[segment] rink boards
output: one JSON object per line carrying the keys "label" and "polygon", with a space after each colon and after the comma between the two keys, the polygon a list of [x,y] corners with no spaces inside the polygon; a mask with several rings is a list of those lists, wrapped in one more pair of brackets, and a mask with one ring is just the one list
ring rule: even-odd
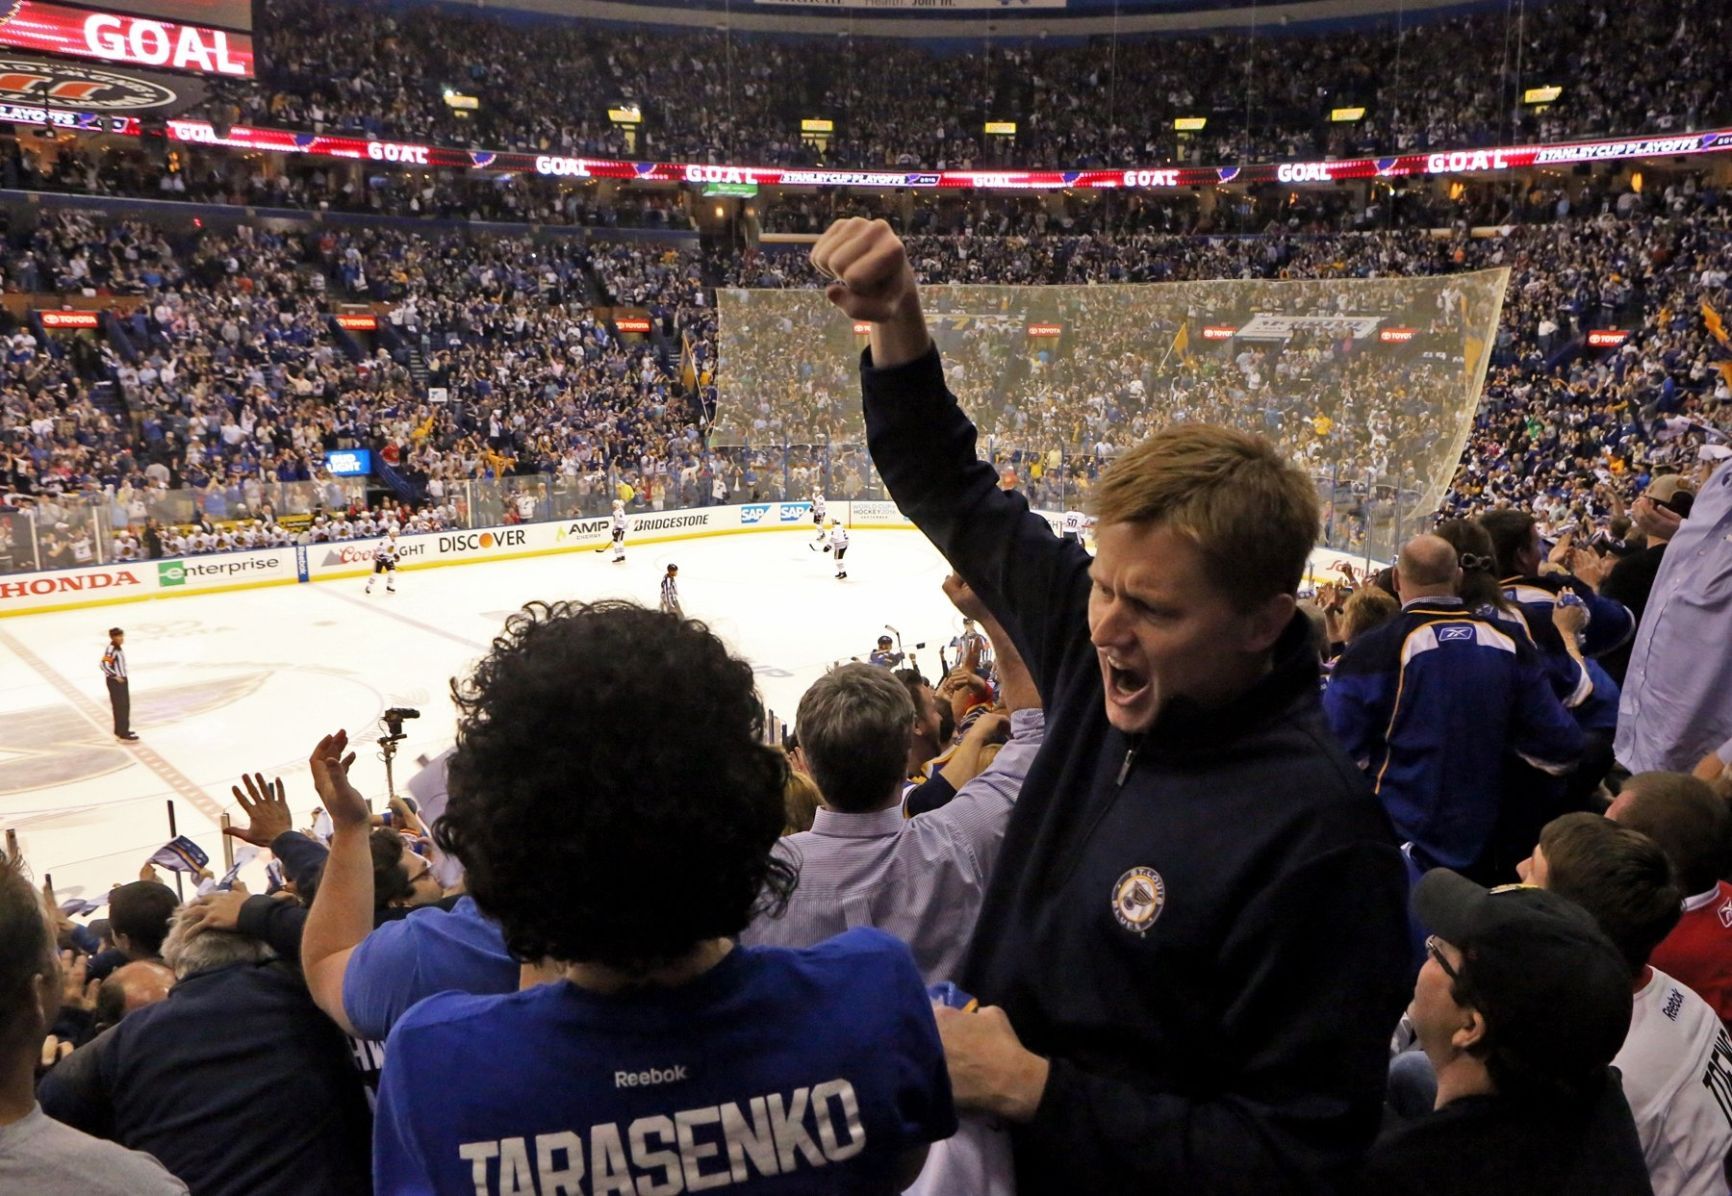
{"label": "rink boards", "polygon": [[[357,577],[370,573],[380,538],[133,562],[0,576],[0,617],[211,593]],[[610,519],[604,516],[555,522],[399,536],[399,569],[404,571],[453,565],[470,565],[579,551],[602,551],[610,542]],[[766,502],[632,515],[627,547],[738,534],[812,530],[810,502]],[[829,503],[830,514],[854,529],[913,529],[905,515],[891,502],[861,500]],[[1318,547],[1312,555],[1311,571],[1320,576],[1344,561],[1371,571],[1382,563]],[[1039,512],[1058,533],[1060,516],[1058,512]]]}
{"label": "rink boards", "polygon": [[[0,617],[169,597],[314,582],[369,573],[380,538],[342,542],[129,562],[0,576]],[[400,571],[605,548],[610,542],[610,519],[605,516],[516,526],[404,535],[398,541]],[[768,502],[661,512],[651,511],[630,515],[629,546],[747,533],[812,530],[810,502]],[[895,504],[882,501],[838,501],[828,505],[829,514],[852,528],[912,528]]]}

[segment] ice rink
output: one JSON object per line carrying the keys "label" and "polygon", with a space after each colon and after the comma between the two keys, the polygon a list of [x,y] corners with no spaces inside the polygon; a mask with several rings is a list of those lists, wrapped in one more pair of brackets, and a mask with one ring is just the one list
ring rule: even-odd
{"label": "ice rink", "polygon": [[[346,727],[353,739],[377,736],[379,715],[389,706],[419,707],[396,767],[398,785],[454,738],[449,679],[468,670],[512,611],[531,600],[629,598],[654,606],[666,563],[677,563],[685,612],[707,622],[756,668],[766,704],[791,723],[800,693],[831,662],[865,656],[887,623],[900,629],[907,647],[927,640],[918,662],[929,677],[938,671],[938,648],[960,630],[960,618],[940,593],[944,562],[916,531],[864,530],[853,533],[847,581],[835,581],[829,557],[808,548],[810,528],[645,545],[620,564],[587,550],[523,559],[403,571],[395,594],[364,594],[361,577],[0,619],[0,827],[15,829],[35,875],[52,874],[58,897],[98,896],[115,883],[135,879],[141,862],[169,838],[166,802],[173,800],[180,831],[201,844],[221,871],[221,813],[240,814],[229,792],[244,771],[283,777],[298,826],[306,827],[317,804],[304,761],[322,734]],[[126,629],[136,745],[115,742],[99,661],[110,625]],[[362,745],[354,774],[363,792],[382,799],[386,782],[375,744]],[[573,726],[573,737],[631,734],[631,728]],[[263,888],[261,864],[242,874],[256,893]]]}

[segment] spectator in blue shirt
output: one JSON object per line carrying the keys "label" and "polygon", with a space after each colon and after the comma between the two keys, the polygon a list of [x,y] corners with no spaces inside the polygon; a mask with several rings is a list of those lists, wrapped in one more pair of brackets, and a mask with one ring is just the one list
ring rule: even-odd
{"label": "spectator in blue shirt", "polygon": [[1531,648],[1519,636],[1467,611],[1457,593],[1463,576],[1454,546],[1436,535],[1421,535],[1410,540],[1401,551],[1394,578],[1404,607],[1398,617],[1353,641],[1336,664],[1323,703],[1333,730],[1372,782],[1417,868],[1473,869],[1485,853],[1502,806],[1501,780],[1506,753],[1514,752],[1544,772],[1566,772],[1581,752],[1583,735],[1553,693]]}
{"label": "spectator in blue shirt", "polygon": [[[772,850],[782,830],[786,758],[763,742],[763,714],[749,668],[703,626],[623,602],[583,606],[534,604],[513,617],[470,679],[453,687],[461,714],[447,808],[434,833],[441,847],[463,863],[478,913],[498,927],[511,954],[548,981],[507,995],[437,994],[399,1016],[387,1042],[375,1130],[374,1175],[377,1193],[489,1193],[603,1188],[678,1191],[730,1183],[739,1191],[899,1192],[916,1174],[929,1144],[956,1131],[945,1060],[923,984],[906,947],[875,930],[853,930],[808,951],[744,947],[734,941],[758,909],[785,902],[796,872]],[[315,780],[336,830],[318,901],[323,904],[350,839],[366,836],[367,806],[347,780],[342,738],[332,737],[315,754]],[[618,728],[614,738],[571,735],[575,727]]]}
{"label": "spectator in blue shirt", "polygon": [[[1498,509],[1481,516],[1480,523],[1492,537],[1506,599],[1519,607],[1560,692],[1565,678],[1576,677],[1580,687],[1565,701],[1586,736],[1580,763],[1568,775],[1562,800],[1564,808],[1584,808],[1613,763],[1612,742],[1617,723],[1620,687],[1596,658],[1614,652],[1628,643],[1635,630],[1635,618],[1622,603],[1598,594],[1593,586],[1610,566],[1591,551],[1574,549],[1569,532],[1561,537],[1548,565],[1538,527],[1530,514],[1512,509]],[[1560,628],[1553,612],[1560,602],[1575,605],[1584,615],[1576,617],[1581,627],[1570,633]],[[1593,572],[1590,580],[1562,569],[1565,563]]]}

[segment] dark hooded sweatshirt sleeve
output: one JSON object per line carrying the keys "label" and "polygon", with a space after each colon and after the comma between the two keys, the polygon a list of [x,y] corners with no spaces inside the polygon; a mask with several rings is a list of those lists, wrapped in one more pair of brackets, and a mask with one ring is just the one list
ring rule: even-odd
{"label": "dark hooded sweatshirt sleeve", "polygon": [[[937,352],[884,371],[863,359],[866,428],[871,455],[897,505],[975,589],[1024,654],[1048,711],[1048,737],[1023,789],[980,915],[961,982],[984,1003],[1003,1006],[1025,1046],[1050,1060],[1050,1076],[1033,1122],[1012,1128],[1021,1196],[1074,1196],[1075,1192],[1328,1193],[1355,1170],[1378,1127],[1389,1036],[1410,991],[1404,872],[1386,817],[1324,723],[1303,615],[1281,637],[1271,675],[1226,712],[1164,711],[1148,734],[1135,740],[1109,726],[1087,625],[1090,556],[1059,538],[1019,495],[1000,490],[994,468],[976,459],[974,429],[946,388]],[[1141,877],[1157,914],[1144,924],[1119,921],[1114,898]]]}

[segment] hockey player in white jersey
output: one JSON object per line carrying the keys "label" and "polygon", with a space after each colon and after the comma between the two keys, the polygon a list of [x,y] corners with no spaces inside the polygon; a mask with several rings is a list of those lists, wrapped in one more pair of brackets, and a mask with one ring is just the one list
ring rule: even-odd
{"label": "hockey player in white jersey", "polygon": [[828,549],[834,557],[836,569],[835,577],[839,580],[848,578],[844,560],[849,543],[849,534],[846,528],[841,525],[839,521],[831,520],[830,524]]}
{"label": "hockey player in white jersey", "polygon": [[612,564],[625,561],[625,539],[628,528],[628,523],[623,501],[617,499],[613,502],[611,521]]}
{"label": "hockey player in white jersey", "polygon": [[816,529],[816,535],[808,545],[809,549],[816,551],[824,542],[826,537],[827,503],[820,489],[815,486],[811,495],[811,503],[813,522]]}
{"label": "hockey player in white jersey", "polygon": [[386,592],[395,593],[395,574],[400,553],[396,532],[392,531],[375,549],[373,554],[374,570],[365,587],[365,592],[371,594],[374,582],[380,573],[386,573]]}
{"label": "hockey player in white jersey", "polygon": [[1088,517],[1082,512],[1074,510],[1067,510],[1061,515],[1062,540],[1081,544]]}

